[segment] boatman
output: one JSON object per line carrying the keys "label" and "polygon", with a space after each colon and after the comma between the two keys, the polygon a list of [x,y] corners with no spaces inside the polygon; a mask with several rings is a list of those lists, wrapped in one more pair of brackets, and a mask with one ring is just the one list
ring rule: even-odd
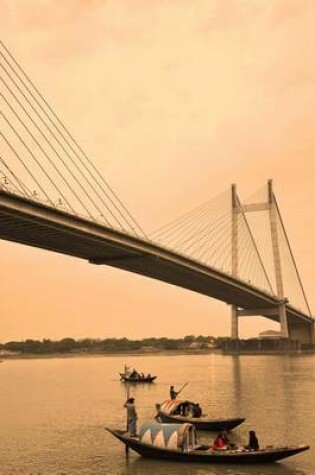
{"label": "boatman", "polygon": [[174,386],[170,386],[170,399],[176,399],[177,396],[179,392],[176,392],[174,388]]}
{"label": "boatman", "polygon": [[129,397],[131,398],[128,398],[124,405],[124,406],[127,410],[127,430],[129,434],[131,437],[135,437],[137,434],[137,423],[138,417],[137,412],[135,406],[135,400],[133,397]]}

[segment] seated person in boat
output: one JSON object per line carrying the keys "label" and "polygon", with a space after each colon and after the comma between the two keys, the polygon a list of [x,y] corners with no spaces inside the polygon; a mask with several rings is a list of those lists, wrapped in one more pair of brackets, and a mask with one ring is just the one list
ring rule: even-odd
{"label": "seated person in boat", "polygon": [[172,411],[172,415],[182,415],[182,404],[178,404],[180,405],[177,405],[175,409]]}
{"label": "seated person in boat", "polygon": [[226,436],[223,435],[221,431],[216,438],[212,441],[211,446],[210,446],[212,450],[226,450],[228,449],[228,445]]}
{"label": "seated person in boat", "polygon": [[251,430],[250,432],[249,430],[249,442],[247,446],[245,448],[249,450],[259,450],[259,442],[257,437],[255,431]]}
{"label": "seated person in boat", "polygon": [[235,432],[228,430],[222,432],[222,436],[226,443],[229,450],[234,450],[238,448],[239,448],[238,438],[239,436]]}
{"label": "seated person in boat", "polygon": [[136,380],[140,378],[140,376],[138,372],[134,369],[133,370],[131,374],[130,373],[129,379],[131,379]]}
{"label": "seated person in boat", "polygon": [[181,406],[181,415],[184,417],[189,417],[191,414],[191,405],[189,401],[184,401]]}
{"label": "seated person in boat", "polygon": [[196,404],[192,406],[192,417],[195,418],[200,418],[202,415],[202,410],[199,404],[200,403],[196,403]]}

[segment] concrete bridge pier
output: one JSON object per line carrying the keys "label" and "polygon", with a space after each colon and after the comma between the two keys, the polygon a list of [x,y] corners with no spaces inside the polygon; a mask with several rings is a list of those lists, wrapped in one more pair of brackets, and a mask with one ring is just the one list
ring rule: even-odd
{"label": "concrete bridge pier", "polygon": [[288,321],[288,325],[289,339],[298,341],[303,344],[311,344],[311,345],[315,344],[315,330],[313,322],[303,321],[301,318],[300,320]]}
{"label": "concrete bridge pier", "polygon": [[283,340],[293,341],[297,341],[303,344],[315,344],[315,322],[296,318],[287,319],[286,305],[287,299],[277,306],[261,308],[256,308],[244,310],[234,305],[231,306],[231,337],[234,341],[239,339],[239,318],[241,317],[262,316],[276,320],[280,323],[281,336]]}
{"label": "concrete bridge pier", "polygon": [[238,314],[238,307],[234,305],[232,305],[231,308],[231,318],[232,316],[231,323],[231,338],[234,339],[239,339],[239,335]]}

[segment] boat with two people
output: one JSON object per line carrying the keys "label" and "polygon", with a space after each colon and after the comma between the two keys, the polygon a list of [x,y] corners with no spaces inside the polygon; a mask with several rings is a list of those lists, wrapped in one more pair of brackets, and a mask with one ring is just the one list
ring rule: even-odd
{"label": "boat with two people", "polygon": [[130,369],[129,367],[125,365],[124,372],[120,374],[119,372],[121,381],[125,382],[136,383],[152,383],[157,377],[158,376],[154,376],[149,373],[145,374],[144,373],[140,373],[136,370],[135,369],[131,370]]}
{"label": "boat with two people", "polygon": [[105,429],[125,445],[126,450],[131,449],[143,457],[173,461],[203,463],[244,464],[267,463],[275,462],[291,456],[300,453],[309,449],[309,445],[281,446],[268,446],[264,448],[255,450],[247,449],[243,447],[235,447],[232,449],[214,449],[210,441],[208,445],[202,444],[198,444],[197,439],[196,430],[193,424],[186,423],[182,424],[176,424],[146,423],[141,426],[138,436],[132,437],[124,431],[108,428]]}
{"label": "boat with two people", "polygon": [[220,431],[231,430],[244,422],[245,418],[240,417],[226,418],[210,418],[202,413],[202,409],[199,404],[188,400],[180,399],[169,399],[160,404],[156,404],[157,412],[156,419],[163,423],[172,423],[183,424],[187,423],[194,424],[197,430],[212,431]]}

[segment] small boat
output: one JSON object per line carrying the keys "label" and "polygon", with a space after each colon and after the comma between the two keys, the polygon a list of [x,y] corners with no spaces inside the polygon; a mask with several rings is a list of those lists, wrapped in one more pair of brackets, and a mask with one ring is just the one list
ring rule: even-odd
{"label": "small boat", "polygon": [[140,377],[135,377],[127,376],[120,372],[121,380],[125,382],[136,383],[151,383],[158,377],[156,376],[147,375],[143,377],[139,376]]}
{"label": "small boat", "polygon": [[163,402],[161,405],[157,404],[157,419],[164,423],[175,423],[179,424],[188,423],[194,424],[197,430],[212,431],[219,431],[231,430],[233,429],[245,421],[245,418],[209,418],[205,416],[195,417],[192,415],[186,415],[186,409],[195,407],[195,403],[186,400],[176,399],[170,399]]}
{"label": "small boat", "polygon": [[136,383],[152,383],[157,377],[158,376],[153,376],[149,374],[140,373],[134,369],[131,372],[130,370],[126,365],[124,373],[119,373],[120,375],[120,379],[125,382]]}
{"label": "small boat", "polygon": [[239,448],[231,450],[212,450],[209,445],[199,445],[196,441],[196,432],[195,427],[191,424],[170,424],[144,423],[140,430],[139,437],[132,437],[128,435],[124,431],[107,428],[105,429],[123,443],[126,447],[131,449],[143,457],[185,462],[206,463],[242,464],[265,463],[269,463],[277,461],[299,453],[309,449],[309,445],[304,445],[281,447],[273,447],[269,446],[263,449],[257,450],[248,450],[243,448]]}

